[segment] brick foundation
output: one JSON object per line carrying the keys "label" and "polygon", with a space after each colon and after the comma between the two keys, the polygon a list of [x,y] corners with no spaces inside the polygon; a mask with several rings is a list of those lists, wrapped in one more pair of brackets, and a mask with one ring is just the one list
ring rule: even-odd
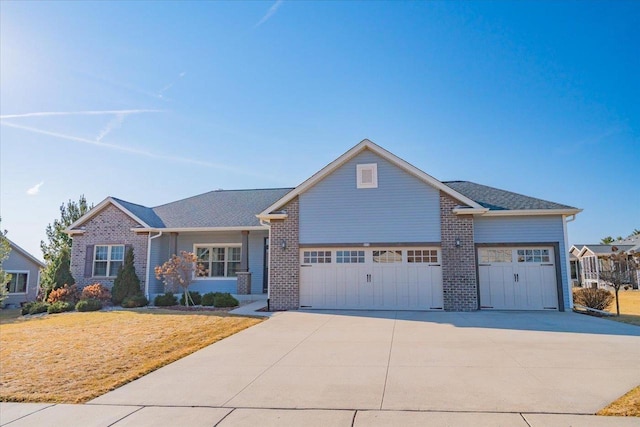
{"label": "brick foundation", "polygon": [[237,291],[236,291],[238,295],[246,295],[251,294],[251,272],[237,272]]}

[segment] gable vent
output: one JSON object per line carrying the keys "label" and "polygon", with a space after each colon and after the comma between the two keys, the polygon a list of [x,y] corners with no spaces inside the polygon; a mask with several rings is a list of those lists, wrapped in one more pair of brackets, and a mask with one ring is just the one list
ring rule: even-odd
{"label": "gable vent", "polygon": [[357,188],[378,188],[377,171],[377,163],[372,164],[358,164],[356,169],[357,173]]}

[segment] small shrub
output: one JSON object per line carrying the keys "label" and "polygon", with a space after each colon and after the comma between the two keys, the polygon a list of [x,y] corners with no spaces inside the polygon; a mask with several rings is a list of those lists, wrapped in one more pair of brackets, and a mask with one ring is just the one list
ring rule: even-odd
{"label": "small shrub", "polygon": [[607,290],[599,288],[587,288],[585,289],[577,290],[574,294],[574,303],[582,305],[593,309],[604,310],[608,307],[615,297]]}
{"label": "small shrub", "polygon": [[210,292],[203,295],[202,296],[201,301],[201,305],[206,306],[214,306],[214,299],[216,294],[212,292]]}
{"label": "small shrub", "polygon": [[21,311],[22,315],[33,314],[35,314],[47,312],[48,308],[48,304],[44,302],[34,301],[35,302],[30,302],[26,304],[23,306]]}
{"label": "small shrub", "polygon": [[239,305],[238,300],[228,293],[214,293],[214,307],[234,307]]}
{"label": "small shrub", "polygon": [[168,292],[163,295],[159,295],[155,297],[154,301],[154,305],[157,306],[165,306],[163,307],[169,306],[173,306],[178,304],[178,300],[173,293],[169,292]]}
{"label": "small shrub", "polygon": [[133,248],[130,247],[126,250],[124,262],[122,266],[119,270],[113,284],[111,292],[113,305],[121,305],[124,300],[128,297],[133,297],[142,293],[140,286],[140,281],[136,273],[134,265],[134,257]]}
{"label": "small shrub", "polygon": [[122,302],[122,307],[125,308],[130,308],[143,307],[147,305],[148,305],[149,301],[147,299],[144,295],[135,295],[137,296],[133,296],[125,298]]}
{"label": "small shrub", "polygon": [[85,300],[82,300],[77,303],[75,307],[77,311],[82,312],[99,311],[102,307],[102,302],[96,299],[89,299]]}
{"label": "small shrub", "polygon": [[111,293],[109,289],[103,285],[99,283],[94,283],[96,284],[88,285],[82,289],[80,300],[92,299],[96,299],[100,301],[104,304],[106,303],[110,303],[112,297]]}
{"label": "small shrub", "polygon": [[74,305],[68,302],[61,301],[57,301],[57,302],[50,304],[47,309],[47,313],[52,314],[66,312],[75,310],[74,309]]}
{"label": "small shrub", "polygon": [[[197,291],[190,291],[189,294],[193,303],[193,305],[201,305],[202,298],[201,294]],[[180,305],[185,305],[185,296],[183,292],[180,301]]]}
{"label": "small shrub", "polygon": [[63,287],[56,289],[52,290],[46,302],[53,303],[60,301],[68,302],[74,304],[80,299],[80,292],[75,284],[70,286],[65,284]]}

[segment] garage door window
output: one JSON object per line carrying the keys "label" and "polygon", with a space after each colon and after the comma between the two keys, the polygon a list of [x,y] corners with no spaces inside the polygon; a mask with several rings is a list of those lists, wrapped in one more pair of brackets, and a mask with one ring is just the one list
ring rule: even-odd
{"label": "garage door window", "polygon": [[336,263],[364,263],[364,251],[336,251]]}
{"label": "garage door window", "polygon": [[377,250],[373,252],[373,263],[402,263],[402,250]]}
{"label": "garage door window", "polygon": [[480,258],[480,262],[485,263],[502,263],[500,262],[508,263],[512,262],[512,249],[481,249],[479,252]]}
{"label": "garage door window", "polygon": [[407,260],[410,263],[438,263],[438,250],[409,250]]}
{"label": "garage door window", "polygon": [[303,256],[304,263],[309,264],[325,263],[326,264],[331,263],[332,253],[331,251],[304,251]]}
{"label": "garage door window", "polygon": [[517,259],[519,263],[525,262],[526,263],[546,263],[550,262],[549,249],[518,249],[517,252]]}

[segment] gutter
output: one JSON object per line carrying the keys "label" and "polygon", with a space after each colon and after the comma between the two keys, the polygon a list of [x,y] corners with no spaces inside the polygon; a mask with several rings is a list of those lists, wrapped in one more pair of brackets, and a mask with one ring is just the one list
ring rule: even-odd
{"label": "gutter", "polygon": [[150,266],[151,248],[152,240],[163,235],[163,231],[159,231],[159,234],[155,235],[156,236],[151,236],[151,232],[149,232],[148,237],[147,260],[147,267],[145,285],[145,296],[148,300],[149,298],[149,292],[150,270]]}

